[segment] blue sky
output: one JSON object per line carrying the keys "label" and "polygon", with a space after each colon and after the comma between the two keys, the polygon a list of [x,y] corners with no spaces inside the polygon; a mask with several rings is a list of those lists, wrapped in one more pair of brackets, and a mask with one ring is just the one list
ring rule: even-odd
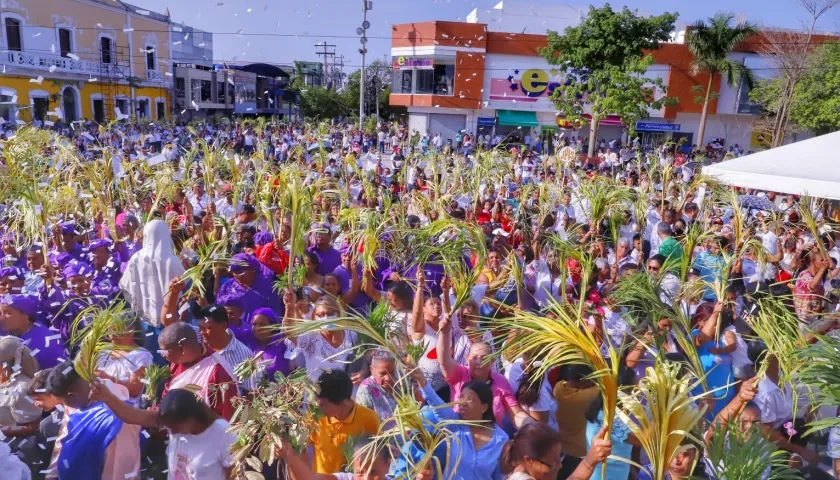
{"label": "blue sky", "polygon": [[[142,8],[163,12],[168,8],[174,20],[214,33],[214,55],[217,59],[277,63],[290,63],[294,60],[318,60],[314,44],[324,42],[337,45],[336,52],[344,55],[345,72],[355,71],[360,66],[359,44],[354,30],[361,24],[362,0],[309,0],[305,1],[277,0],[128,0]],[[680,14],[679,23],[686,24],[723,10],[744,15],[752,22],[787,28],[799,28],[807,13],[795,0],[708,0],[700,2],[677,2],[665,0],[629,0],[611,3],[615,8],[624,5],[652,14],[675,10]],[[373,10],[367,13],[370,23],[368,57],[381,58],[390,52],[390,26],[394,24],[434,20],[462,21],[473,8],[491,9],[499,0],[374,0]],[[819,26],[824,30],[840,31],[840,6],[824,16]],[[559,0],[535,0],[525,4],[538,15],[540,4],[552,4]],[[568,2],[572,5],[587,5],[588,2]],[[263,33],[283,36],[268,36],[248,35]]]}

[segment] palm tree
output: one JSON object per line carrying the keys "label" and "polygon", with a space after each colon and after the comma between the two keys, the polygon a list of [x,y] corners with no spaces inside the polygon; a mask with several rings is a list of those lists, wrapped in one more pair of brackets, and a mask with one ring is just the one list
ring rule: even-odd
{"label": "palm tree", "polygon": [[703,70],[709,73],[709,81],[706,87],[697,142],[698,146],[702,147],[709,102],[712,98],[712,82],[715,75],[720,74],[727,83],[734,88],[742,81],[747,88],[752,88],[755,82],[752,72],[742,63],[731,59],[726,56],[739,44],[748,38],[758,33],[755,26],[746,22],[741,22],[731,25],[735,17],[730,13],[719,13],[705,20],[699,20],[689,27],[686,36],[686,42],[689,50],[695,57],[691,65],[691,74],[696,75]]}

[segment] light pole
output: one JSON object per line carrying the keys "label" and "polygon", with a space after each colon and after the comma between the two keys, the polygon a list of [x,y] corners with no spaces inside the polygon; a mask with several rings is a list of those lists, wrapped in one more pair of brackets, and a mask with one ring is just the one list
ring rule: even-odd
{"label": "light pole", "polygon": [[357,28],[356,33],[361,36],[360,40],[361,46],[359,50],[361,57],[360,86],[360,108],[359,112],[360,124],[360,130],[363,130],[364,126],[365,104],[365,56],[367,52],[366,44],[368,40],[366,36],[366,30],[370,27],[370,23],[367,20],[367,12],[372,9],[373,0],[362,0],[363,4],[363,22],[361,27]]}

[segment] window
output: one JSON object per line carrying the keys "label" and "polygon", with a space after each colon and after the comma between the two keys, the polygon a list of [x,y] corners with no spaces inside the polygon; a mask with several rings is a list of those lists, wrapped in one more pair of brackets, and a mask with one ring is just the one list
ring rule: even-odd
{"label": "window", "polygon": [[107,37],[100,37],[100,47],[101,63],[106,64],[111,64],[113,60],[113,43],[111,38]]}
{"label": "window", "polygon": [[200,80],[200,102],[212,102],[212,96],[211,92],[212,86],[212,82],[209,80]]}
{"label": "window", "polygon": [[434,75],[434,70],[416,70],[416,83],[415,94],[433,94],[435,82]]}
{"label": "window", "polygon": [[412,94],[412,88],[413,70],[395,70],[392,76],[393,80],[392,93]]}
{"label": "window", "polygon": [[138,118],[147,118],[149,115],[149,101],[146,99],[139,99],[138,102],[137,114]]}
{"label": "window", "polygon": [[229,103],[234,104],[232,103],[236,103],[236,90],[234,85],[229,83],[227,85],[228,91]]}
{"label": "window", "polygon": [[200,80],[196,79],[191,79],[190,84],[191,82],[191,93],[190,97],[192,101],[200,102],[200,91],[201,87]]}
{"label": "window", "polygon": [[216,103],[225,103],[226,101],[226,87],[224,82],[217,82],[217,99]]}
{"label": "window", "polygon": [[449,96],[453,95],[453,91],[455,67],[455,64],[441,64],[440,61],[436,61],[433,72],[435,81],[434,88],[434,95],[445,95]]}
{"label": "window", "polygon": [[105,122],[105,107],[103,99],[93,99],[93,113],[94,121],[101,124]]}
{"label": "window", "polygon": [[22,42],[21,21],[13,18],[6,18],[4,23],[7,42],[7,50],[12,51],[22,51]]}
{"label": "window", "polygon": [[162,101],[157,101],[156,103],[157,115],[157,119],[161,120],[165,118],[166,111],[165,110],[165,103]]}
{"label": "window", "polygon": [[128,104],[128,100],[126,99],[116,99],[115,104],[116,109],[118,109],[120,114],[123,115],[130,115]]}
{"label": "window", "polygon": [[146,58],[146,66],[147,70],[156,70],[155,48],[152,46],[146,46],[145,52]]}
{"label": "window", "polygon": [[60,54],[61,56],[66,58],[72,51],[71,30],[64,28],[60,28],[58,31]]}
{"label": "window", "polygon": [[763,109],[761,105],[752,102],[749,95],[751,90],[742,79],[739,85],[737,112],[739,114],[749,114],[756,115],[761,113]]}
{"label": "window", "polygon": [[49,109],[49,99],[45,97],[36,97],[32,98],[32,102],[33,120],[36,119],[42,121],[46,120],[46,116]]}

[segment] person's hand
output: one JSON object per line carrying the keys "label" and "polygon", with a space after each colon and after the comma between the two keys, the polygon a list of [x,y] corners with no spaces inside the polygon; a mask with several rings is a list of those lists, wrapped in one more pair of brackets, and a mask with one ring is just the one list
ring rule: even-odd
{"label": "person's hand", "polygon": [[168,292],[180,292],[184,289],[185,285],[185,281],[178,276],[174,276],[170,281],[168,287]]}
{"label": "person's hand", "polygon": [[431,464],[429,462],[421,472],[417,473],[417,480],[434,480],[434,471]]}
{"label": "person's hand", "polygon": [[120,402],[119,398],[103,383],[99,381],[95,381],[90,384],[89,400],[92,402],[102,402],[106,404],[115,401]]}
{"label": "person's hand", "polygon": [[416,274],[416,278],[418,285],[425,283],[425,273],[422,267],[423,266],[418,266]]}
{"label": "person's hand", "polygon": [[287,288],[283,295],[283,301],[285,306],[288,307],[294,305],[296,301],[296,297],[294,292],[291,288]]}
{"label": "person's hand", "polygon": [[747,403],[754,400],[757,392],[755,385],[756,377],[751,378],[742,382],[739,388],[738,394],[738,398],[745,403]]}
{"label": "person's hand", "polygon": [[445,314],[439,322],[439,332],[443,332],[447,333],[451,332],[452,323],[451,321],[451,317],[449,314]]}
{"label": "person's hand", "polygon": [[589,450],[584,458],[584,462],[587,462],[590,466],[594,466],[605,461],[611,454],[612,450],[612,442],[610,438],[605,439],[607,432],[607,425],[603,425],[592,441]]}
{"label": "person's hand", "polygon": [[40,271],[44,277],[45,283],[51,284],[55,277],[55,271],[51,265],[45,263],[40,269]]}
{"label": "person's hand", "polygon": [[715,305],[713,309],[713,313],[721,313],[723,309],[723,302],[719,301],[715,304]]}
{"label": "person's hand", "polygon": [[354,278],[358,270],[358,259],[355,255],[351,258],[350,265],[350,272],[353,274]]}
{"label": "person's hand", "polygon": [[62,229],[60,225],[55,225],[51,228],[51,232],[53,236],[57,239],[62,239]]}
{"label": "person's hand", "polygon": [[116,379],[114,377],[99,369],[98,368],[95,372],[95,376],[98,378],[108,380],[116,383]]}
{"label": "person's hand", "polygon": [[452,286],[452,282],[451,277],[447,276],[445,276],[441,279],[440,284],[440,286],[442,290],[445,294],[449,292]]}
{"label": "person's hand", "polygon": [[294,456],[295,454],[294,450],[291,445],[290,441],[283,441],[282,446],[275,446],[275,455],[280,458],[284,460]]}
{"label": "person's hand", "polygon": [[407,357],[405,360],[405,370],[410,378],[416,381],[421,388],[425,387],[427,381],[421,369],[416,365]]}

